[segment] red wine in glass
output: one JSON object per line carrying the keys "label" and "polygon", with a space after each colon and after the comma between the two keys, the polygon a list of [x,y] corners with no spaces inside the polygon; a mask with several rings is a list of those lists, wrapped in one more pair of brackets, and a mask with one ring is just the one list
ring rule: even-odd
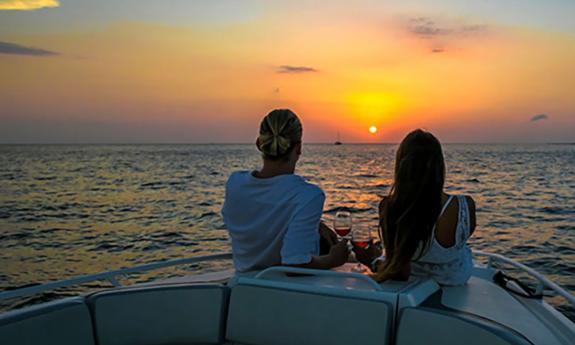
{"label": "red wine in glass", "polygon": [[[360,248],[365,250],[371,246],[373,242],[373,239],[370,232],[368,228],[364,225],[354,229],[352,237],[352,242],[355,247]],[[360,263],[358,262],[354,270],[362,273],[366,271],[365,267]]]}
{"label": "red wine in glass", "polygon": [[367,239],[363,238],[365,239],[355,239],[353,240],[353,244],[356,246],[364,249],[367,248],[372,245],[373,239]]}
{"label": "red wine in glass", "polygon": [[352,222],[351,213],[347,211],[338,211],[335,216],[334,223],[334,229],[337,234],[342,238],[348,238],[352,228]]}
{"label": "red wine in glass", "polygon": [[334,229],[337,234],[342,237],[344,237],[348,235],[350,233],[351,229],[350,227],[345,228],[341,227],[340,228],[336,228]]}

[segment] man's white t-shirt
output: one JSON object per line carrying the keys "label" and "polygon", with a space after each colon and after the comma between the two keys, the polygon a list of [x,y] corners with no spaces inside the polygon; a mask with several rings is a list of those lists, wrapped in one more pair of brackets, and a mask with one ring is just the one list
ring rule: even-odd
{"label": "man's white t-shirt", "polygon": [[310,262],[312,256],[319,255],[319,236],[318,229],[325,198],[323,191],[318,187],[305,181],[302,177],[292,174],[279,175],[271,178],[257,178],[249,171],[238,171],[230,176],[226,185],[225,201],[222,210],[223,218],[231,238],[234,264],[238,273],[261,269],[282,264],[302,264]]}

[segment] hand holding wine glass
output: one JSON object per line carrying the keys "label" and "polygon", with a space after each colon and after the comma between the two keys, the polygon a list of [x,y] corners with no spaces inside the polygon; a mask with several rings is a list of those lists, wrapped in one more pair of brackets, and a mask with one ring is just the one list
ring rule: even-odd
{"label": "hand holding wine glass", "polygon": [[340,266],[346,263],[348,259],[349,254],[349,250],[346,242],[345,240],[339,242],[333,246],[331,247],[329,255],[331,257],[332,263],[334,267]]}
{"label": "hand holding wine glass", "polygon": [[357,261],[359,262],[356,268],[357,271],[362,272],[365,270],[361,264],[369,266],[371,262],[373,253],[372,252],[375,247],[373,244],[373,239],[370,231],[368,227],[360,227],[355,229],[354,230],[352,236],[353,251],[354,251]]}

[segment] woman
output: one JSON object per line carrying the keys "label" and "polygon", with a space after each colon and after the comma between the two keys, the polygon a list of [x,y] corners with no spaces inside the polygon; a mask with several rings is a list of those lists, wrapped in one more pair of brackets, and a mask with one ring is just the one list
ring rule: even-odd
{"label": "woman", "polygon": [[[327,269],[341,265],[347,260],[348,252],[345,242],[336,244],[337,236],[326,226],[320,223],[325,196],[322,190],[294,173],[296,165],[302,150],[302,126],[300,120],[291,110],[279,109],[271,112],[261,121],[259,136],[255,144],[263,157],[263,167],[257,171],[244,171],[234,172],[228,179],[222,215],[231,238],[234,263],[237,272],[245,272],[258,270],[277,265],[291,265],[310,268]],[[333,246],[327,255],[320,255],[320,231]]]}
{"label": "woman", "polygon": [[400,145],[396,155],[394,182],[389,195],[380,202],[379,209],[380,234],[385,248],[385,259],[376,259],[378,252],[376,247],[365,250],[354,248],[359,260],[366,263],[371,263],[375,273],[373,277],[378,281],[384,281],[388,279],[405,280],[411,275],[429,277],[444,285],[465,285],[471,274],[472,264],[471,251],[465,243],[474,231],[476,223],[475,212],[475,204],[472,197],[449,195],[444,192],[445,168],[443,155],[440,143],[431,133],[420,130],[415,130],[407,135]]}

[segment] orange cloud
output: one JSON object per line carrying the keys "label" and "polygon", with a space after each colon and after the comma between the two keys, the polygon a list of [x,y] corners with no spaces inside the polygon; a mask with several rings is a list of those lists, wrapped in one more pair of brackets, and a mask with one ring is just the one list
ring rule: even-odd
{"label": "orange cloud", "polygon": [[34,10],[44,8],[48,8],[59,7],[59,1],[55,0],[0,0],[0,10]]}

